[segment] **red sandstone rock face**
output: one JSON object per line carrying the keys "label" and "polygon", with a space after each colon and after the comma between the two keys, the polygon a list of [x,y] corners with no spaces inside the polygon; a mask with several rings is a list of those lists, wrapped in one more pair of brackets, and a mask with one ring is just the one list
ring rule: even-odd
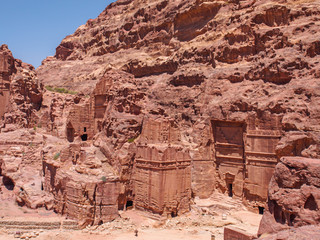
{"label": "red sandstone rock face", "polygon": [[[90,224],[113,219],[117,216],[117,209],[124,209],[127,203],[133,201],[134,206],[163,216],[181,214],[188,210],[191,196],[208,197],[216,190],[244,200],[251,208],[264,207],[267,199],[267,188],[277,163],[282,156],[320,157],[320,107],[320,87],[317,80],[320,76],[319,24],[320,6],[317,1],[273,1],[269,0],[245,1],[119,0],[106,8],[97,19],[90,20],[73,34],[65,38],[57,48],[56,56],[47,58],[37,70],[38,77],[44,85],[64,87],[79,92],[75,95],[54,93],[46,91],[43,96],[34,83],[35,77],[32,69],[25,71],[6,49],[0,57],[3,84],[6,88],[5,105],[0,105],[0,113],[6,111],[5,120],[7,129],[10,122],[30,126],[34,118],[43,128],[43,151],[40,159],[43,165],[44,188],[54,196],[52,207],[57,211]],[[39,117],[34,117],[34,109],[38,110],[42,99]],[[13,109],[22,109],[14,113],[7,110],[8,106]],[[11,83],[12,101],[8,91]],[[29,90],[23,93],[24,83]],[[27,116],[27,122],[22,121],[23,116]],[[62,154],[54,160],[56,153]]]}
{"label": "red sandstone rock face", "polygon": [[52,209],[53,203],[53,197],[45,191],[42,191],[41,160],[41,152],[45,143],[43,135],[38,130],[30,129],[19,129],[14,131],[4,132],[0,133],[0,175],[1,181],[0,190],[6,188],[9,192],[13,193],[13,197],[12,201],[17,201],[20,206],[26,206],[33,209],[41,207],[45,207],[48,209]]}
{"label": "red sandstone rock face", "polygon": [[[53,198],[48,193],[41,191],[41,177],[40,172],[41,168],[40,155],[41,150],[44,144],[43,135],[36,131],[39,120],[39,111],[42,101],[42,87],[36,77],[36,73],[31,65],[24,63],[13,57],[11,52],[5,44],[0,47],[0,170],[1,184],[0,188],[4,187],[13,192],[14,199],[21,205],[25,205],[31,208],[46,207],[50,209],[52,205]],[[22,129],[33,127],[35,129]]]}
{"label": "red sandstone rock face", "polygon": [[314,225],[319,227],[320,217],[320,212],[319,208],[320,200],[320,160],[297,157],[283,157],[275,168],[275,173],[270,182],[268,196],[268,207],[264,214],[260,225],[259,234],[277,232],[284,229],[292,227],[298,227],[306,225]]}
{"label": "red sandstone rock face", "polygon": [[320,234],[319,227],[317,226],[304,226],[293,229],[281,231],[277,233],[265,236],[262,236],[258,239],[267,240],[288,239],[318,239],[320,238]]}
{"label": "red sandstone rock face", "polygon": [[37,113],[41,106],[42,98],[42,88],[36,78],[36,74],[33,66],[22,62],[18,59],[14,59],[11,52],[5,44],[0,47],[0,115],[0,124],[1,131],[9,131],[17,128],[17,126],[22,127],[30,127],[35,125],[38,120]]}
{"label": "red sandstone rock face", "polygon": [[60,146],[55,141],[53,145],[49,143],[43,151],[43,172],[44,180],[43,184],[44,190],[51,193],[54,198],[53,208],[56,212],[67,215],[69,217],[78,220],[81,225],[95,224],[99,224],[113,220],[118,216],[118,199],[120,188],[119,178],[114,172],[111,166],[107,164],[107,160],[101,151],[97,148],[79,144],[71,144],[69,145],[65,142],[66,147]]}
{"label": "red sandstone rock face", "polygon": [[[90,95],[76,103],[70,95],[64,99],[58,93],[53,99],[61,99],[53,102],[42,119],[49,119],[48,124],[57,128],[60,136],[65,136],[71,142],[78,142],[84,137],[102,152],[119,177],[121,185],[118,204],[121,210],[127,201],[133,201],[135,206],[159,213],[180,212],[173,202],[183,202],[183,213],[188,207],[185,203],[190,196],[208,197],[216,190],[241,198],[251,207],[264,207],[267,199],[267,189],[276,164],[283,155],[320,158],[320,110],[318,105],[320,88],[318,81],[320,65],[318,45],[320,4],[316,1],[288,1],[284,2],[267,0],[251,1],[156,1],[132,1],[116,1],[106,8],[97,19],[90,20],[73,34],[65,38],[57,48],[56,55],[45,60],[37,72],[43,84],[64,87]],[[181,166],[183,170],[175,175],[186,185],[176,187],[175,191],[183,193],[176,199],[165,201],[157,197],[166,189],[166,180],[173,181],[170,174],[159,174],[152,166],[157,163],[165,165],[172,160],[178,167],[180,158],[171,159],[165,152],[188,154],[180,159],[190,161],[190,168],[187,164]],[[146,179],[159,183],[160,178],[164,179],[157,192],[137,190],[140,182],[150,186]],[[155,155],[165,155],[155,160],[147,154],[140,153],[154,151]],[[136,177],[139,171],[154,177]],[[63,120],[47,116],[63,116]]]}

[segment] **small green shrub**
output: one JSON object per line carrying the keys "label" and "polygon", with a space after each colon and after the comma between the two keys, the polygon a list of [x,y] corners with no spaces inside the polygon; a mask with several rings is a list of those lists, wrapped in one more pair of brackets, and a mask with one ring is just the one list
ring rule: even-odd
{"label": "small green shrub", "polygon": [[35,126],[34,125],[33,130],[36,131],[37,127]]}
{"label": "small green shrub", "polygon": [[77,92],[63,88],[59,87],[56,87],[54,88],[50,86],[45,86],[45,87],[48,91],[62,93],[66,94],[70,94],[74,95],[78,93]]}
{"label": "small green shrub", "polygon": [[102,176],[101,179],[104,183],[107,181],[106,177],[104,176]]}
{"label": "small green shrub", "polygon": [[128,143],[133,143],[134,142],[136,138],[130,138],[129,140],[128,138]]}
{"label": "small green shrub", "polygon": [[45,86],[46,90],[54,92],[53,91],[55,90],[50,86]]}
{"label": "small green shrub", "polygon": [[53,158],[55,160],[57,160],[60,156],[60,152],[59,152],[55,154]]}

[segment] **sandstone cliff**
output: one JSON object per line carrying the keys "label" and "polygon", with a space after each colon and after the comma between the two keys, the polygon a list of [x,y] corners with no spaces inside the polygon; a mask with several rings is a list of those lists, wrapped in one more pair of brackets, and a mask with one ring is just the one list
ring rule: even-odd
{"label": "sandstone cliff", "polygon": [[0,117],[1,131],[5,131],[6,128],[14,127],[15,125],[21,127],[32,127],[38,122],[37,111],[40,109],[42,100],[42,88],[36,76],[34,67],[29,64],[24,63],[20,60],[14,58],[11,52],[5,44],[0,47]]}
{"label": "sandstone cliff", "polygon": [[[125,186],[124,195],[130,200],[134,199],[136,184],[144,179],[135,180],[135,164],[140,161],[136,154],[147,146],[158,149],[163,153],[172,146],[180,151],[188,152],[191,166],[191,191],[194,196],[207,197],[216,189],[236,197],[243,198],[250,206],[262,208],[267,197],[267,187],[275,166],[281,156],[319,157],[320,110],[318,105],[320,88],[317,80],[320,76],[319,53],[319,20],[320,6],[317,1],[273,1],[269,0],[249,1],[170,1],[166,0],[156,1],[123,0],[110,4],[95,20],[90,20],[73,34],[65,38],[57,48],[56,56],[47,58],[36,71],[44,85],[64,87],[87,94],[89,97],[75,107],[59,132],[71,141],[77,141],[84,137],[89,140],[94,140],[94,145],[100,148],[112,166],[116,168]],[[145,155],[145,168],[151,169],[152,161]],[[163,161],[174,160],[167,156]],[[55,119],[50,124],[55,125]]]}
{"label": "sandstone cliff", "polygon": [[55,210],[73,217],[94,223],[112,219],[117,216],[117,209],[124,209],[131,205],[157,215],[172,216],[181,214],[189,210],[192,197],[206,198],[216,190],[242,200],[253,209],[263,211],[267,198],[267,189],[275,167],[282,156],[320,157],[320,84],[320,42],[320,3],[310,0],[286,1],[258,0],[254,1],[152,0],[120,0],[111,4],[95,20],[90,20],[73,34],[65,38],[57,48],[55,56],[47,58],[36,71],[40,82],[50,88],[62,87],[79,93],[75,95],[45,91],[37,122],[42,126],[45,135],[44,150],[41,155],[45,190],[53,194]]}
{"label": "sandstone cliff", "polygon": [[14,192],[14,199],[22,205],[26,205],[31,208],[43,207],[47,206],[49,209],[53,199],[49,194],[41,191],[41,177],[40,173],[41,167],[41,151],[44,145],[43,136],[36,131],[39,121],[40,112],[39,111],[42,104],[42,86],[37,79],[34,67],[19,60],[14,58],[11,52],[5,44],[0,47],[0,181],[1,179],[0,192],[2,187]]}
{"label": "sandstone cliff", "polygon": [[[320,196],[319,187],[320,159],[313,159],[297,157],[283,157],[275,168],[275,172],[269,185],[268,198],[268,206],[263,216],[260,226],[258,234],[264,236],[270,234],[279,232],[277,236],[273,235],[261,239],[278,239],[281,235],[281,239],[289,239],[293,238],[300,239],[315,239],[319,237],[320,209],[319,211]],[[299,228],[293,232],[289,230],[294,228]]]}

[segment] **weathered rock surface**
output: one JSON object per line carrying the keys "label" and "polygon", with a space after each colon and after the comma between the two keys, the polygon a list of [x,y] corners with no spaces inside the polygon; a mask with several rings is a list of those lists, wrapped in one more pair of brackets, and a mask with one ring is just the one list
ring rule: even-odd
{"label": "weathered rock surface", "polygon": [[[165,216],[181,214],[189,210],[192,197],[207,198],[216,190],[241,200],[256,210],[265,208],[268,185],[279,159],[284,156],[298,156],[320,158],[320,87],[319,83],[320,71],[319,43],[320,31],[320,3],[316,1],[283,1],[261,0],[254,1],[176,0],[120,0],[111,4],[95,20],[90,20],[73,34],[65,38],[57,48],[55,56],[47,58],[36,72],[42,84],[52,87],[60,87],[79,92],[75,95],[45,92],[36,122],[42,126],[45,140],[40,161],[43,165],[44,188],[54,196],[53,209],[89,224],[115,219],[117,210],[132,206]],[[31,95],[23,102],[38,103]],[[5,74],[9,73],[11,68],[6,67]]]}
{"label": "weathered rock surface", "polygon": [[36,131],[39,120],[39,112],[42,101],[42,86],[37,79],[34,67],[19,60],[14,58],[11,52],[5,44],[0,47],[0,172],[1,184],[0,188],[6,188],[9,192],[13,192],[17,202],[21,205],[25,205],[31,208],[45,207],[50,208],[53,198],[45,192],[41,191],[41,177],[40,172],[41,168],[40,153],[43,146],[43,135]]}
{"label": "weathered rock surface", "polygon": [[262,236],[258,239],[266,240],[270,240],[287,239],[316,239],[320,238],[320,229],[318,226],[314,226],[310,225],[312,226],[305,226],[294,228],[295,229],[284,230],[277,233],[271,234],[266,236]]}
{"label": "weathered rock surface", "polygon": [[297,157],[283,157],[275,168],[275,173],[270,182],[268,196],[268,207],[262,219],[259,230],[259,234],[277,232],[287,228],[298,227],[306,225],[312,225],[317,226],[318,232],[320,228],[320,212],[319,208],[320,200],[320,160]]}
{"label": "weathered rock surface", "polygon": [[[87,141],[100,149],[119,177],[121,188],[118,204],[121,210],[128,201],[151,212],[176,214],[178,207],[172,208],[176,203],[184,209],[189,209],[183,202],[191,196],[208,197],[216,190],[243,200],[248,205],[256,209],[265,207],[268,185],[277,163],[282,156],[320,157],[320,109],[318,103],[320,99],[319,71],[320,65],[318,48],[320,4],[316,1],[275,1],[269,0],[247,1],[179,1],[155,0],[149,1],[131,0],[112,3],[96,19],[90,20],[73,34],[65,38],[57,48],[55,57],[48,57],[36,71],[43,85],[63,87],[80,92],[77,96],[63,98],[59,93],[52,99],[59,99],[50,106],[46,99],[47,111],[44,115],[54,134],[67,139],[71,142]],[[166,188],[166,182],[178,182],[171,191],[176,191],[178,199],[165,200],[158,198]],[[163,166],[169,163],[176,167],[176,181],[164,171],[158,172],[152,165]],[[153,185],[153,181],[157,186],[157,193],[144,189]]]}
{"label": "weathered rock surface", "polygon": [[45,207],[48,209],[52,209],[53,197],[45,191],[42,191],[41,162],[41,152],[44,146],[44,142],[43,135],[33,130],[20,129],[18,130],[12,131],[0,134],[0,177],[1,183],[0,188],[7,189],[7,192],[12,192],[14,197],[13,197],[12,201],[17,201],[20,206],[26,206],[33,209],[41,207]]}
{"label": "weathered rock surface", "polygon": [[36,76],[34,67],[19,60],[14,58],[11,52],[5,44],[0,47],[0,123],[1,131],[8,131],[16,129],[18,127],[33,127],[38,120],[37,117],[37,111],[40,109],[42,100],[42,88]]}
{"label": "weathered rock surface", "polygon": [[43,162],[44,190],[53,194],[54,198],[53,208],[57,212],[78,220],[81,225],[88,225],[99,224],[113,220],[118,216],[118,198],[120,189],[119,178],[114,172],[111,166],[108,165],[104,156],[98,148],[82,146],[79,144],[71,144],[69,145],[65,142],[66,147],[56,145],[48,145],[43,152]]}

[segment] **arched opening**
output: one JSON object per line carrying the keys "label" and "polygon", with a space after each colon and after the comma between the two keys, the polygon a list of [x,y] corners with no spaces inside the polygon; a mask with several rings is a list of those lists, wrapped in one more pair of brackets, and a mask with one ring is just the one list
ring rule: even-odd
{"label": "arched opening", "polygon": [[261,215],[263,215],[265,209],[266,208],[262,207],[259,206],[258,208],[260,216]]}
{"label": "arched opening", "polygon": [[318,208],[318,207],[316,202],[313,196],[314,195],[310,195],[305,203],[304,208],[307,209],[314,211],[319,209]]}
{"label": "arched opening", "polygon": [[82,141],[87,141],[88,137],[88,135],[87,134],[83,134],[81,137]]}
{"label": "arched opening", "polygon": [[230,182],[228,185],[228,195],[229,197],[233,197],[233,186]]}
{"label": "arched opening", "polygon": [[282,207],[278,205],[276,201],[272,200],[273,209],[274,217],[276,221],[277,222],[283,224],[285,224],[286,220],[284,213],[282,210]]}
{"label": "arched opening", "polygon": [[7,189],[8,190],[12,191],[13,190],[15,186],[14,183],[11,178],[7,177],[8,176],[3,176],[3,179],[2,180],[4,185]]}
{"label": "arched opening", "polygon": [[177,213],[173,211],[171,213],[171,217],[173,218],[177,216]]}
{"label": "arched opening", "polygon": [[102,225],[103,223],[103,221],[101,219],[98,223],[98,225]]}
{"label": "arched opening", "polygon": [[133,201],[130,201],[130,200],[126,202],[126,209],[128,210],[129,209],[133,209]]}

